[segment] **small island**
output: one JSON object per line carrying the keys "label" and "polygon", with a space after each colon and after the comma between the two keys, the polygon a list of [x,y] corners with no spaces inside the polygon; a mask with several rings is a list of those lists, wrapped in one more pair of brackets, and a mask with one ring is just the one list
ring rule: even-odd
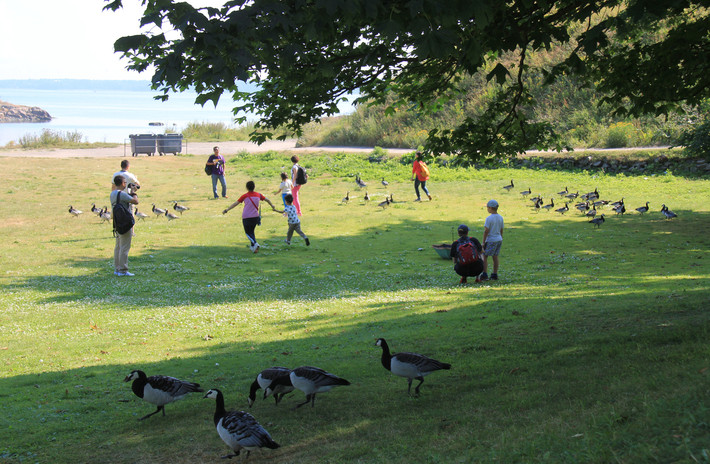
{"label": "small island", "polygon": [[21,123],[48,122],[52,120],[51,115],[46,111],[38,107],[32,107],[14,104],[6,102],[0,100],[0,123]]}

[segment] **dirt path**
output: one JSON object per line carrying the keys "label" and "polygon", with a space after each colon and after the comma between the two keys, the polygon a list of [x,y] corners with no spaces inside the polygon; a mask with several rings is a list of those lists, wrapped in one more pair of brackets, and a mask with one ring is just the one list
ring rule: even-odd
{"label": "dirt path", "polygon": [[[241,141],[219,142],[188,142],[183,148],[183,152],[195,155],[210,155],[214,146],[219,146],[222,154],[228,155],[244,151],[251,153],[259,153],[271,150],[282,152],[307,153],[328,152],[370,153],[374,148],[362,147],[308,147],[296,148],[296,140],[288,140],[284,141],[268,141],[261,145]],[[51,158],[83,158],[106,157],[131,157],[131,148],[130,144],[109,148],[63,149],[44,149],[32,150],[20,149],[0,150],[0,157]],[[388,153],[403,154],[411,152],[411,149],[387,149]],[[148,155],[138,155],[144,157]]]}

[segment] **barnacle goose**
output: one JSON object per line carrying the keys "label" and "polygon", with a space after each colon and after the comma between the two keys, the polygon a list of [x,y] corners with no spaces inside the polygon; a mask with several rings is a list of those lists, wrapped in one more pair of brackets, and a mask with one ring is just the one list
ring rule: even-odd
{"label": "barnacle goose", "polygon": [[315,396],[318,393],[326,392],[337,386],[346,385],[350,385],[350,382],[333,374],[327,372],[320,368],[308,366],[302,366],[291,371],[290,378],[293,386],[306,394],[306,401],[297,405],[294,409],[309,403],[314,407]]}
{"label": "barnacle goose", "polygon": [[506,191],[510,191],[513,187],[514,189],[514,184],[512,178],[511,181],[509,185],[506,185],[501,188],[505,189]]}
{"label": "barnacle goose", "polygon": [[181,205],[177,203],[179,202],[175,202],[173,206],[173,208],[174,210],[179,212],[182,215],[183,212],[189,210],[190,208],[184,205]]}
{"label": "barnacle goose", "polygon": [[644,206],[637,208],[636,207],[636,211],[642,214],[646,213],[649,209],[649,202],[646,202],[645,206]]}
{"label": "barnacle goose", "polygon": [[70,205],[68,211],[71,214],[76,217],[77,217],[84,212],[83,211],[75,209],[74,207]]}
{"label": "barnacle goose", "polygon": [[587,222],[594,224],[599,228],[601,224],[605,222],[604,214],[601,214],[600,216],[593,219]]}
{"label": "barnacle goose", "polygon": [[222,392],[218,389],[210,389],[203,398],[211,398],[216,400],[216,408],[214,416],[214,421],[218,434],[225,444],[231,448],[235,454],[221,457],[230,459],[239,455],[242,448],[247,450],[247,459],[251,451],[264,447],[272,449],[277,449],[280,445],[274,441],[270,435],[256,420],[251,414],[243,411],[225,411],[224,398]]}
{"label": "barnacle goose", "polygon": [[176,378],[168,376],[158,375],[147,377],[143,371],[139,370],[135,370],[125,377],[124,382],[128,382],[133,380],[132,389],[135,395],[147,402],[157,406],[156,411],[138,419],[143,420],[161,411],[165,414],[164,405],[181,399],[189,393],[205,391],[200,388],[199,384],[180,380]]}
{"label": "barnacle goose", "polygon": [[272,367],[261,371],[251,385],[248,400],[249,407],[252,406],[256,398],[256,391],[260,388],[264,390],[264,399],[273,394],[277,405],[283,397],[283,396],[295,390],[290,379],[290,369],[283,367]]}
{"label": "barnacle goose", "polygon": [[380,346],[382,350],[381,362],[384,367],[396,375],[407,378],[408,382],[408,394],[411,394],[411,386],[413,378],[419,380],[419,384],[415,387],[415,395],[418,395],[425,376],[435,371],[445,369],[447,370],[451,368],[450,364],[441,362],[423,355],[414,353],[407,352],[391,354],[388,344],[384,338],[379,338],[376,342],[376,346]]}
{"label": "barnacle goose", "polygon": [[166,210],[167,209],[162,209],[155,206],[155,204],[152,204],[152,212],[158,217],[165,214]]}

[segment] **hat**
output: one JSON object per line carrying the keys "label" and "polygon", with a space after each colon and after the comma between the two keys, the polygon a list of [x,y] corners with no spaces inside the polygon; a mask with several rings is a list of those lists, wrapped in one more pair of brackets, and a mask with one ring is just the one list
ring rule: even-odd
{"label": "hat", "polygon": [[462,224],[458,226],[458,230],[459,234],[461,232],[468,233],[469,231],[469,227],[464,224]]}
{"label": "hat", "polygon": [[499,205],[499,203],[494,199],[488,200],[487,207],[493,208],[497,208]]}

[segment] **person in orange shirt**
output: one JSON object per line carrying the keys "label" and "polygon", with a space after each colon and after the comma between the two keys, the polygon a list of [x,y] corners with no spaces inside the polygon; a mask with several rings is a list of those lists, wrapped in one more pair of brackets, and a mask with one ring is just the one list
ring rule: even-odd
{"label": "person in orange shirt", "polygon": [[412,176],[417,197],[415,201],[421,201],[419,188],[420,184],[422,188],[431,202],[432,197],[426,186],[426,183],[429,178],[429,171],[427,165],[422,160],[422,153],[418,150],[415,155],[415,159],[413,163]]}

